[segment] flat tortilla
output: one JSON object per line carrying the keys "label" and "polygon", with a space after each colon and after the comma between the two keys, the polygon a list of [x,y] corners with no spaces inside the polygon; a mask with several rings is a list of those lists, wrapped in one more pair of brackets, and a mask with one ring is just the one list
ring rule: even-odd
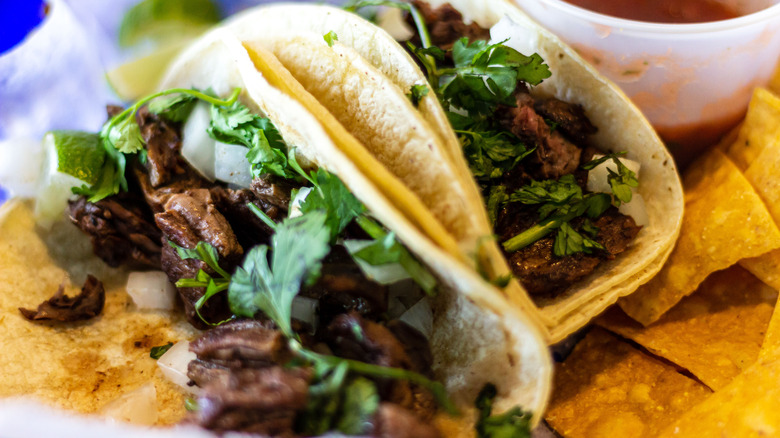
{"label": "flat tortilla", "polygon": [[[480,389],[487,382],[495,383],[499,390],[496,409],[503,410],[519,404],[535,413],[534,422],[538,421],[548,400],[551,375],[550,359],[540,333],[525,315],[511,308],[499,293],[421,233],[358,168],[356,163],[340,150],[323,125],[298,102],[270,83],[256,68],[241,42],[221,28],[208,34],[187,50],[175,62],[159,88],[187,87],[210,88],[220,95],[228,94],[234,87],[243,87],[241,99],[251,109],[270,118],[288,145],[296,149],[296,157],[303,162],[317,165],[337,175],[345,184],[368,208],[377,219],[394,232],[409,249],[434,272],[445,287],[433,302],[434,318],[431,345],[434,357],[433,371],[465,414],[457,423],[463,435],[473,434],[473,402]],[[260,53],[269,62],[273,62],[273,54]],[[285,76],[281,73],[273,81]]]}
{"label": "flat tortilla", "polygon": [[700,283],[713,272],[727,268],[745,258],[756,257],[780,247],[780,232],[765,205],[748,181],[735,165],[720,150],[714,149],[690,166],[684,178],[686,190],[685,201],[686,212],[680,237],[670,257],[659,274],[633,294],[622,299],[619,304],[627,314],[644,325],[648,325],[657,320],[684,297],[694,292]]}
{"label": "flat tortilla", "polygon": [[652,353],[688,370],[702,382],[714,390],[719,390],[756,361],[776,302],[778,293],[738,265],[712,274],[701,284],[695,293],[685,298],[656,322],[645,327],[631,319],[617,307],[611,309],[595,322],[601,326],[644,347]]}
{"label": "flat tortilla", "polygon": [[[225,26],[242,39],[262,46],[274,53],[299,81],[361,141],[373,155],[416,194],[460,244],[464,254],[477,262],[476,268],[493,280],[510,272],[495,241],[488,238],[492,233],[479,192],[471,177],[460,147],[451,131],[443,133],[446,119],[442,110],[431,107],[430,96],[424,99],[419,113],[413,109],[404,95],[412,85],[425,83],[426,78],[404,50],[384,32],[351,14],[325,6],[300,5],[262,8],[246,12]],[[583,325],[623,295],[631,293],[660,269],[679,231],[682,214],[682,191],[673,161],[648,123],[619,89],[600,76],[573,51],[506,1],[449,1],[462,12],[467,21],[474,20],[488,27],[507,15],[529,32],[524,36],[545,59],[556,74],[532,92],[585,105],[588,115],[600,129],[593,142],[611,150],[628,150],[628,157],[642,163],[640,192],[647,202],[650,226],[644,228],[628,252],[599,268],[594,274],[554,300],[533,302],[517,281],[512,281],[504,291],[513,303],[547,325],[551,340],[559,340]],[[341,36],[330,48],[321,37],[331,30]],[[327,68],[320,64],[321,59],[328,59]],[[413,139],[407,138],[410,130],[416,135]],[[434,7],[444,1],[432,1]],[[368,171],[367,177],[377,179]]]}
{"label": "flat tortilla", "polygon": [[557,368],[553,397],[545,418],[549,425],[566,438],[655,437],[668,423],[711,395],[711,391],[704,385],[680,373],[672,366],[649,356],[600,328],[594,328],[575,348],[566,361]]}
{"label": "flat tortilla", "polygon": [[[32,211],[22,202],[12,201],[0,207],[0,318],[3,334],[0,338],[0,348],[3,352],[3,364],[0,368],[0,397],[31,397],[55,406],[83,413],[96,413],[115,399],[148,383],[152,383],[156,391],[156,400],[148,400],[158,407],[157,426],[179,422],[184,416],[184,394],[157,371],[156,361],[149,357],[151,347],[194,337],[197,332],[177,313],[162,311],[137,311],[124,289],[127,273],[109,269],[93,255],[89,239],[69,223],[60,223],[48,237],[49,241],[58,243],[51,251],[36,231]],[[60,262],[70,271],[76,284],[80,284],[86,272],[92,272],[105,282],[106,303],[102,314],[92,320],[73,323],[33,323],[23,318],[18,307],[34,308],[41,302],[49,298],[70,274],[56,263]],[[68,287],[66,292],[73,296],[78,287]]]}

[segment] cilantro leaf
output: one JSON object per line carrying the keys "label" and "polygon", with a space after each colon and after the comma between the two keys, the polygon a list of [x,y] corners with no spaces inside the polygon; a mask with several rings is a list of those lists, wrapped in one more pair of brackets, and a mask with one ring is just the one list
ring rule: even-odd
{"label": "cilantro leaf", "polygon": [[157,360],[163,355],[174,345],[172,342],[168,342],[167,344],[159,346],[155,346],[151,348],[150,352],[150,356],[151,358]]}
{"label": "cilantro leaf", "polygon": [[153,100],[148,105],[149,111],[173,122],[183,122],[188,118],[198,100],[195,96],[186,94],[177,94]]}
{"label": "cilantro leaf", "polygon": [[274,322],[288,339],[294,336],[291,326],[291,308],[294,297],[298,294],[303,283],[311,283],[319,276],[322,260],[330,250],[330,234],[325,222],[327,215],[323,212],[312,212],[299,217],[286,219],[278,225],[272,239],[272,252],[270,266],[267,255],[269,247],[265,245],[256,246],[246,255],[243,265],[237,269],[228,290],[228,299],[232,312],[239,316],[253,317],[257,310],[261,311]]}
{"label": "cilantro leaf", "polygon": [[315,186],[314,190],[301,202],[299,207],[302,214],[320,210],[326,213],[326,224],[330,232],[331,241],[335,241],[336,237],[356,218],[365,212],[365,207],[351,192],[338,177],[322,169],[318,169],[312,176]]}
{"label": "cilantro leaf", "polygon": [[360,435],[369,432],[370,422],[371,418],[379,406],[379,395],[375,384],[366,378],[358,377],[348,384],[344,390],[344,394],[342,411],[342,415],[335,428],[346,435]]}
{"label": "cilantro leaf", "polygon": [[220,325],[228,320],[214,323],[207,320],[200,314],[200,310],[211,297],[228,289],[232,276],[219,266],[219,251],[209,243],[204,241],[198,242],[195,249],[189,249],[180,246],[171,241],[167,243],[174,249],[182,260],[191,259],[203,261],[206,265],[219,275],[219,278],[214,278],[207,272],[199,268],[195,278],[184,278],[180,279],[176,282],[176,286],[182,288],[206,288],[204,294],[196,301],[194,305],[196,313],[203,322],[209,325]]}
{"label": "cilantro leaf", "polygon": [[627,203],[631,201],[633,194],[632,188],[638,187],[639,183],[635,173],[628,168],[618,157],[626,155],[626,152],[619,152],[605,155],[582,165],[581,168],[587,170],[591,170],[609,160],[613,161],[617,168],[617,172],[611,168],[607,168],[608,174],[608,179],[614,199],[615,206],[619,206],[623,203]]}
{"label": "cilantro leaf", "polygon": [[488,196],[487,197],[486,207],[489,218],[492,224],[496,223],[499,211],[502,205],[509,201],[509,196],[506,192],[506,187],[502,185],[496,185],[491,187],[490,187]]}
{"label": "cilantro leaf", "polygon": [[514,168],[520,161],[531,153],[535,149],[529,149],[513,134],[503,131],[485,131],[481,132],[462,130],[456,130],[460,140],[471,171],[475,178],[482,181],[501,178],[504,173]]}
{"label": "cilantro leaf", "polygon": [[140,132],[140,128],[134,116],[127,116],[129,117],[119,118],[118,122],[110,124],[105,137],[108,143],[115,149],[124,154],[130,154],[138,152],[144,148],[144,142]]}
{"label": "cilantro leaf", "polygon": [[420,84],[416,84],[411,86],[409,93],[406,94],[414,106],[417,107],[422,99],[424,97],[428,94],[430,90],[426,85]]}
{"label": "cilantro leaf", "polygon": [[588,254],[592,254],[596,250],[605,250],[604,246],[597,242],[577,232],[570,224],[565,222],[558,229],[557,235],[553,247],[553,251],[556,256],[561,257],[581,252]]}
{"label": "cilantro leaf", "polygon": [[530,438],[531,434],[531,413],[523,411],[520,407],[516,406],[503,414],[497,415],[492,415],[493,402],[497,394],[496,387],[492,384],[486,384],[477,397],[475,405],[479,412],[479,418],[476,425],[477,436],[480,438]]}
{"label": "cilantro leaf", "polygon": [[332,30],[327,33],[323,35],[323,38],[329,47],[332,47],[337,40],[338,42],[338,35]]}

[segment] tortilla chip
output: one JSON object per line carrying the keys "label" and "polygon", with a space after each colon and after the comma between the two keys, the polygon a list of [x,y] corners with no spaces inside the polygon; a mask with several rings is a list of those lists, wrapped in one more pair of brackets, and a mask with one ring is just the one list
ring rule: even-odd
{"label": "tortilla chip", "polygon": [[595,328],[579,343],[566,361],[558,367],[555,378],[553,398],[545,417],[549,425],[562,435],[571,438],[586,437],[590,438],[630,436],[636,438],[654,436],[673,419],[678,417],[709,396],[711,392],[706,386],[678,372],[673,366],[655,359],[599,328]]}
{"label": "tortilla chip", "polygon": [[597,321],[599,325],[621,336],[635,341],[657,356],[662,357],[689,371],[710,388],[717,390],[725,386],[736,376],[756,361],[777,299],[777,291],[769,287],[739,266],[735,266],[726,270],[713,273],[702,283],[694,294],[685,298],[660,319],[646,328],[632,320],[618,308],[613,308]]}
{"label": "tortilla chip", "polygon": [[756,88],[751,99],[746,116],[737,139],[727,150],[727,154],[742,171],[746,170],[756,159],[767,145],[775,144],[780,137],[780,99],[769,90],[762,88]]}
{"label": "tortilla chip", "polygon": [[657,320],[684,297],[692,293],[703,280],[711,273],[731,266],[742,259],[756,257],[780,247],[780,232],[766,207],[746,178],[732,162],[718,150],[712,150],[691,166],[684,178],[686,193],[685,215],[679,240],[669,259],[658,275],[631,295],[619,301],[621,308],[630,316],[646,326]]}
{"label": "tortilla chip", "polygon": [[[172,424],[180,421],[185,413],[183,392],[158,374],[155,360],[149,357],[151,347],[193,337],[195,332],[184,319],[162,311],[132,311],[130,298],[123,290],[127,276],[118,271],[109,270],[91,254],[90,241],[68,222],[63,235],[49,237],[60,241],[59,249],[70,254],[50,254],[48,248],[34,230],[34,221],[30,209],[17,201],[0,208],[0,319],[4,336],[0,337],[0,349],[3,353],[3,363],[0,369],[0,397],[27,396],[60,407],[84,413],[97,412],[108,403],[148,382],[155,384],[159,412],[158,424]],[[105,283],[106,301],[103,313],[92,320],[72,323],[33,323],[23,318],[18,307],[33,308],[51,296],[69,275],[55,263],[52,257],[59,259],[69,255],[72,276],[74,271],[92,271]],[[79,283],[65,289],[71,297],[81,287]]]}
{"label": "tortilla chip", "polygon": [[692,409],[665,430],[660,436],[703,438],[708,437],[740,437],[777,436],[780,432],[780,410],[777,405],[780,398],[780,350],[776,349],[735,379],[732,383]]}
{"label": "tortilla chip", "polygon": [[770,80],[768,85],[768,89],[777,94],[780,94],[780,63],[779,61]]}
{"label": "tortilla chip", "polygon": [[740,260],[738,265],[740,265],[762,281],[776,290],[780,290],[780,250],[774,250],[757,257]]}
{"label": "tortilla chip", "polygon": [[772,315],[767,332],[760,351],[760,358],[764,359],[769,355],[780,348],[780,306],[776,306]]}

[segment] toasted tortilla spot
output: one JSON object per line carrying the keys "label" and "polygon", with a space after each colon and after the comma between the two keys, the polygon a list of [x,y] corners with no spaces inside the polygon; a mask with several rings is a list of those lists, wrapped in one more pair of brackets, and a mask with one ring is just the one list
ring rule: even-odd
{"label": "toasted tortilla spot", "polygon": [[[17,309],[47,298],[68,275],[50,256],[48,248],[36,233],[32,213],[26,205],[13,201],[0,209],[0,316],[2,320],[0,348],[3,352],[3,365],[0,369],[0,397],[26,396],[59,407],[83,413],[95,413],[108,403],[148,382],[153,382],[157,390],[160,413],[158,425],[174,424],[184,417],[184,393],[158,375],[156,362],[149,357],[149,348],[135,348],[136,342],[147,343],[174,341],[194,337],[194,330],[182,317],[164,312],[143,312],[132,310],[129,297],[123,290],[125,274],[120,271],[103,269],[102,274],[107,276],[106,303],[102,314],[90,321],[67,323],[33,323],[23,318]],[[73,226],[60,229],[64,234],[51,238],[60,242],[75,242],[70,248],[79,248],[88,239]],[[77,271],[103,263],[92,256],[79,259],[77,250],[70,270]],[[72,294],[76,287],[68,286],[65,291]]]}
{"label": "toasted tortilla spot", "polygon": [[712,394],[705,385],[679,373],[673,366],[659,361],[599,328],[595,328],[579,343],[566,361],[557,368],[553,397],[545,418],[552,428],[567,438],[628,436],[637,438],[654,436],[673,419],[681,415]]}
{"label": "toasted tortilla spot", "polygon": [[630,316],[645,326],[657,320],[684,297],[692,293],[709,274],[727,268],[742,259],[756,257],[780,247],[780,231],[761,199],[739,169],[721,151],[713,150],[692,165],[684,177],[685,193],[685,212],[680,237],[671,255],[659,274],[633,294],[619,301],[621,308]]}
{"label": "toasted tortilla spot", "polygon": [[777,291],[768,286],[739,266],[735,266],[726,270],[713,273],[702,283],[694,294],[685,298],[656,322],[646,327],[634,321],[618,308],[613,308],[597,320],[597,324],[623,337],[633,340],[654,354],[688,370],[702,382],[714,390],[722,388],[756,361],[777,299]]}

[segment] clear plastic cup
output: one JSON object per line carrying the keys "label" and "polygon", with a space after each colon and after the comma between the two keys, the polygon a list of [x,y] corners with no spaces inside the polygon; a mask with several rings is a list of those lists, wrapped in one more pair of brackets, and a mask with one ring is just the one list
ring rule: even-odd
{"label": "clear plastic cup", "polygon": [[753,88],[768,83],[780,55],[780,5],[777,0],[722,0],[743,15],[733,19],[705,23],[683,24],[652,23],[617,18],[597,13],[557,0],[514,0],[520,7],[541,24],[561,37],[602,73],[616,83],[639,106],[682,164],[690,160],[701,148],[714,143],[743,117]]}

